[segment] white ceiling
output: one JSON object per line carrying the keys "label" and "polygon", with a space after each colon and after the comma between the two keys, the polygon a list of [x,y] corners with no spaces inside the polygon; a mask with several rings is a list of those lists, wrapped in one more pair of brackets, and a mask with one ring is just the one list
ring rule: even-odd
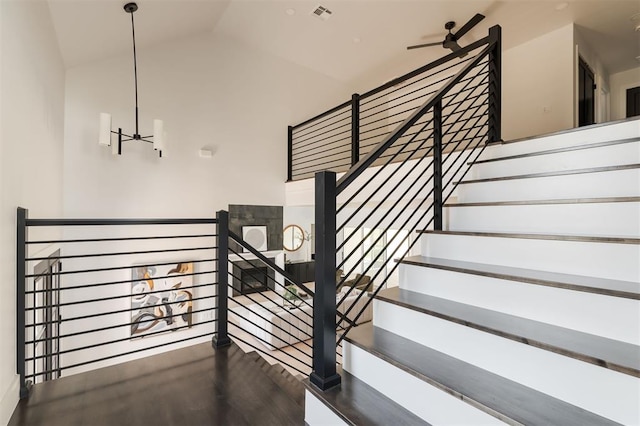
{"label": "white ceiling", "polygon": [[[453,20],[460,26],[476,13],[482,13],[488,17],[459,42],[464,45],[484,36],[491,25],[500,24],[503,29],[503,44],[506,49],[573,22],[586,40],[598,53],[610,73],[620,72],[640,65],[635,58],[640,55],[640,32],[633,31],[640,19],[633,20],[632,15],[640,13],[640,0],[607,0],[541,1],[512,0],[508,1],[473,0],[138,0],[139,9],[135,16],[137,45],[143,47],[202,33],[220,33],[347,83],[373,69],[379,69],[394,61],[416,60],[423,63],[446,52],[438,47],[406,51],[408,45],[442,40],[445,33],[443,26],[446,21]],[[67,68],[131,52],[130,18],[121,8],[126,1],[106,0],[48,0],[62,55]],[[309,14],[320,3],[334,12],[329,20],[323,21]],[[564,9],[558,10],[560,3],[569,3]],[[295,9],[294,15],[286,14],[287,9]]]}

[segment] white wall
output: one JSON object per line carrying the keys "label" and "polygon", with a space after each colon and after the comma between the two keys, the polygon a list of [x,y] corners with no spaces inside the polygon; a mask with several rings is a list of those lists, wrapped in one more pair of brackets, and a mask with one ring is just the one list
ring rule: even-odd
{"label": "white wall", "polygon": [[[7,424],[18,398],[18,382],[16,374],[15,345],[16,296],[15,287],[16,206],[29,208],[31,217],[61,216],[62,210],[62,167],[64,104],[64,69],[46,2],[24,1],[1,1],[0,6],[1,50],[1,63],[0,166],[0,337],[0,424]],[[31,238],[37,238],[43,235],[40,229],[30,231]]]}
{"label": "white wall", "polygon": [[640,86],[640,67],[635,68],[618,73],[610,75],[611,105],[611,120],[617,120],[622,119],[626,117],[626,91],[627,89]]}
{"label": "white wall", "polygon": [[[248,48],[232,40],[210,35],[205,35],[138,52],[138,60],[141,134],[151,134],[152,118],[163,118],[169,138],[167,158],[158,159],[149,145],[138,142],[124,142],[122,157],[112,156],[109,149],[97,145],[97,119],[100,111],[112,113],[114,128],[122,127],[125,132],[133,132],[133,82],[132,59],[128,56],[68,70],[67,78],[65,132],[64,208],[66,216],[209,216],[229,204],[284,205],[284,182],[286,178],[286,127],[330,106],[344,95],[342,87],[331,79],[281,59]],[[216,151],[211,159],[200,159],[197,152],[204,145]]]}
{"label": "white wall", "polygon": [[503,52],[502,138],[507,140],[547,133],[574,127],[574,70],[573,23]]}

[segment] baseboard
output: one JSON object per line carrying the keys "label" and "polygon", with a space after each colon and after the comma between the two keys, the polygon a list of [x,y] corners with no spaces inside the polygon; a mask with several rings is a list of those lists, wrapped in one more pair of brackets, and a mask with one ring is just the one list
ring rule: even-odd
{"label": "baseboard", "polygon": [[19,400],[19,375],[14,375],[13,379],[10,383],[7,389],[4,394],[0,400],[0,425],[6,425],[8,424],[15,409]]}

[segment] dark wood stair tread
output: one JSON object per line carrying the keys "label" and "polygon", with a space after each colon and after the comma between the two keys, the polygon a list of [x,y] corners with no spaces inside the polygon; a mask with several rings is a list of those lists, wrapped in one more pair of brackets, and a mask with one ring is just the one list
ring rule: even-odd
{"label": "dark wood stair tread", "polygon": [[396,287],[382,291],[376,296],[381,300],[436,317],[526,344],[637,377],[640,377],[640,347],[627,343],[512,315],[415,292],[400,289]]}
{"label": "dark wood stair tread", "polygon": [[537,391],[467,363],[374,326],[369,323],[352,329],[346,340],[358,347],[396,366],[434,386],[508,423],[516,422],[529,425],[546,425],[581,426],[589,424],[607,425],[616,423],[610,420]]}
{"label": "dark wood stair tread", "polygon": [[354,425],[379,425],[383,426],[392,425],[429,425],[429,424],[356,377],[341,369],[339,373],[341,377],[341,385],[323,392],[310,383],[307,378],[303,382],[308,390],[327,405],[335,413],[347,423]]}
{"label": "dark wood stair tread", "polygon": [[561,199],[533,200],[503,201],[481,202],[446,203],[443,207],[481,207],[504,206],[527,206],[531,205],[582,204],[593,204],[616,203],[635,203],[640,202],[640,197],[604,197],[600,198],[583,198]]}
{"label": "dark wood stair tread", "polygon": [[617,280],[536,270],[498,265],[487,264],[419,256],[410,256],[403,259],[401,263],[476,275],[507,280],[554,287],[618,297],[640,300],[640,283]]}
{"label": "dark wood stair tread", "polygon": [[616,171],[620,171],[640,168],[640,164],[629,164],[625,165],[621,165],[600,167],[595,167],[547,172],[543,172],[499,177],[478,179],[466,180],[458,182],[460,184],[485,183],[512,180],[535,178],[553,177],[570,175]]}
{"label": "dark wood stair tread", "polygon": [[509,233],[487,232],[452,231],[417,230],[416,233],[429,234],[454,235],[503,238],[531,239],[582,242],[625,244],[640,244],[640,238],[606,236],[561,235],[529,233]]}

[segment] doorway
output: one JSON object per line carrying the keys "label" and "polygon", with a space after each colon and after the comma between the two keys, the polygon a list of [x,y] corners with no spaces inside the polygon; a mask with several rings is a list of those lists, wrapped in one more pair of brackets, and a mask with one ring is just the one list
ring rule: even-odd
{"label": "doorway", "polygon": [[627,89],[626,94],[626,117],[628,118],[640,115],[640,86],[633,88]]}
{"label": "doorway", "polygon": [[579,56],[578,77],[578,125],[579,127],[590,125],[595,123],[595,91],[596,87],[595,82],[594,73],[585,61]]}
{"label": "doorway", "polygon": [[59,249],[48,258],[35,265],[34,270],[33,289],[31,293],[32,297],[27,302],[28,307],[33,308],[29,311],[32,317],[29,323],[34,325],[26,330],[28,339],[32,342],[27,349],[27,356],[33,360],[25,366],[27,375],[34,375],[33,384],[56,379],[61,376],[59,359],[60,345],[60,326],[61,316],[59,311],[60,299],[60,281],[61,263],[59,259],[60,254]]}

